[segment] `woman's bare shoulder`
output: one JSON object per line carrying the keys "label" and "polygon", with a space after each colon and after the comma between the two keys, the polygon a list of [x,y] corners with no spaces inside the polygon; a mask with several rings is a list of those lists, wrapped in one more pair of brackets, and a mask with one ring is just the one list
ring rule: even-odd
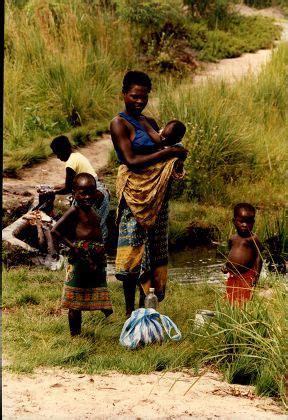
{"label": "woman's bare shoulder", "polygon": [[117,115],[111,120],[110,124],[110,128],[113,129],[122,128],[127,126],[125,119],[119,115]]}

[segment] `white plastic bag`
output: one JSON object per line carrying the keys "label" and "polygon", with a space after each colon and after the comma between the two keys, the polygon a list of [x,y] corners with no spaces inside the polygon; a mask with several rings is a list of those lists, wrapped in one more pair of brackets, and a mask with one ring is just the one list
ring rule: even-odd
{"label": "white plastic bag", "polygon": [[[139,346],[164,341],[164,334],[162,326],[163,326],[165,331],[170,338],[175,341],[179,341],[182,337],[181,333],[173,321],[167,316],[159,314],[160,313],[151,308],[141,308],[132,312],[131,317],[124,323],[119,340],[121,345],[133,349]],[[175,334],[171,335],[171,330],[175,330]]]}

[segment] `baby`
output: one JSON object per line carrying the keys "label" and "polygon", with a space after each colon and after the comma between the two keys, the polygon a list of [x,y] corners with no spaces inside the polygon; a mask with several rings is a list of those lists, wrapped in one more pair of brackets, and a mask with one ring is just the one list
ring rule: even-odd
{"label": "baby", "polygon": [[161,145],[165,147],[175,145],[180,145],[180,143],[186,132],[186,127],[181,121],[177,120],[170,120],[166,125],[159,133],[160,135]]}
{"label": "baby", "polygon": [[228,243],[229,249],[228,260],[222,268],[223,273],[228,273],[228,278],[226,286],[226,297],[230,303],[241,303],[252,299],[253,288],[257,283],[262,267],[262,261],[260,251],[261,244],[258,237],[252,231],[255,221],[255,215],[256,211],[254,207],[247,203],[239,203],[234,208],[234,214],[233,223],[236,229],[237,233],[230,238]]}

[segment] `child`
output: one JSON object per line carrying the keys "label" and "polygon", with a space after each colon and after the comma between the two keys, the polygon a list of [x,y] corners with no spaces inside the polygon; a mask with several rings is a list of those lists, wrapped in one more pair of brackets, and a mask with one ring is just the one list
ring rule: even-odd
{"label": "child", "polygon": [[161,129],[159,133],[160,135],[161,145],[165,147],[175,145],[181,145],[181,143],[180,143],[186,132],[186,127],[181,121],[177,120],[170,120],[166,125],[162,131]]}
{"label": "child", "polygon": [[255,215],[256,211],[254,207],[247,203],[239,203],[234,208],[234,214],[233,223],[236,229],[237,233],[230,238],[228,243],[229,248],[228,260],[222,268],[223,273],[228,273],[228,278],[226,286],[226,297],[230,303],[239,303],[247,301],[252,298],[253,288],[256,284],[258,280],[262,266],[262,261],[260,253],[260,242],[256,234],[252,232],[255,220]]}
{"label": "child", "polygon": [[101,228],[104,242],[106,240],[108,233],[106,222],[109,212],[109,208],[110,194],[105,185],[98,180],[98,177],[90,162],[85,156],[78,152],[73,151],[72,146],[69,140],[66,136],[62,135],[53,139],[50,145],[51,148],[59,160],[65,162],[66,171],[65,184],[60,185],[53,187],[53,193],[62,195],[71,193],[73,180],[78,173],[89,173],[94,177],[97,183],[97,190],[99,195],[103,194],[103,200],[100,206],[95,209],[101,220]]}
{"label": "child", "polygon": [[97,196],[96,181],[93,175],[86,173],[81,173],[75,176],[72,186],[72,192],[75,203],[70,208],[55,225],[52,230],[52,234],[64,243],[70,248],[70,252],[62,298],[62,306],[69,309],[68,313],[68,317],[71,336],[79,335],[81,332],[81,310],[101,310],[107,318],[113,311],[106,280],[106,258],[100,224],[100,219],[93,206],[95,202],[98,207],[102,197]]}

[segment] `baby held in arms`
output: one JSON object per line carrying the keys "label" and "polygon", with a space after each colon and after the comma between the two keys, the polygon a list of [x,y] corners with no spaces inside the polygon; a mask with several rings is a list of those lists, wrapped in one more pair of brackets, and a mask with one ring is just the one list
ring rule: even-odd
{"label": "baby held in arms", "polygon": [[258,236],[252,231],[255,221],[256,210],[251,204],[245,203],[239,203],[234,208],[234,212],[233,223],[237,232],[230,238],[228,243],[229,249],[228,259],[222,268],[223,273],[228,273],[228,277],[226,287],[226,297],[230,303],[241,303],[252,299],[253,289],[257,282],[262,268],[261,245]]}

